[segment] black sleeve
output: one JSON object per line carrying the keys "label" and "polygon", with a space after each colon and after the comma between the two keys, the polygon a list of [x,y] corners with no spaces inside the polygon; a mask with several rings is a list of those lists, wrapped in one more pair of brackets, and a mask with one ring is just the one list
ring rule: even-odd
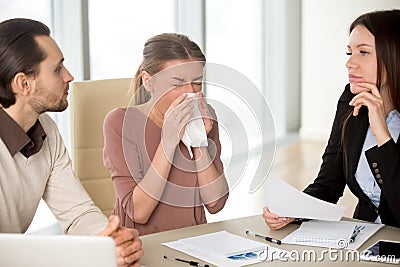
{"label": "black sleeve", "polygon": [[378,185],[380,186],[381,192],[387,203],[391,212],[393,215],[398,225],[400,225],[400,167],[399,163],[400,159],[400,150],[397,144],[391,139],[383,145],[379,147],[376,146],[366,151],[366,156],[372,173],[373,173]]}

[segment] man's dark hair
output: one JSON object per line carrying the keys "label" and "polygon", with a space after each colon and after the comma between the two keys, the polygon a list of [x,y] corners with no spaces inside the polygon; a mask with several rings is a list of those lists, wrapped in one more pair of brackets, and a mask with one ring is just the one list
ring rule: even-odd
{"label": "man's dark hair", "polygon": [[40,48],[34,37],[43,35],[48,36],[50,35],[50,29],[42,23],[34,20],[21,18],[16,18],[1,22],[0,25],[0,105],[6,109],[15,103],[15,95],[12,90],[11,86],[12,80],[16,74],[21,73],[34,76],[38,74],[39,70],[39,65],[47,56],[45,52]]}

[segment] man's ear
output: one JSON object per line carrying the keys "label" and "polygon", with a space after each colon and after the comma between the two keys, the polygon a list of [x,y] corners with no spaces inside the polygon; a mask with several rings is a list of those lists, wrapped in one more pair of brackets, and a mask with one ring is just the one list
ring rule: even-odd
{"label": "man's ear", "polygon": [[32,88],[32,84],[28,76],[25,74],[21,72],[15,75],[12,81],[12,89],[15,94],[24,95],[29,95]]}
{"label": "man's ear", "polygon": [[141,75],[142,79],[142,81],[143,85],[146,90],[146,91],[151,92],[155,91],[154,90],[153,85],[151,79],[151,75],[146,71],[142,71]]}

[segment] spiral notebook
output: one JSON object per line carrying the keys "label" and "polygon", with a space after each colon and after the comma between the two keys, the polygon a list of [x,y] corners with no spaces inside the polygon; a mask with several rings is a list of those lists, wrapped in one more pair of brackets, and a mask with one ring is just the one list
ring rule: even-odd
{"label": "spiral notebook", "polygon": [[[385,225],[380,224],[346,221],[341,221],[337,222],[316,220],[312,220],[307,222],[303,222],[299,228],[281,240],[282,243],[291,244],[311,246],[325,247],[341,249],[357,249],[367,240],[380,229]],[[361,229],[352,242],[349,241],[356,229]]]}
{"label": "spiral notebook", "polygon": [[[278,255],[283,255],[284,250],[275,248],[265,243],[259,242],[230,233],[226,231],[221,231],[213,233],[186,238],[162,244],[173,249],[180,251],[197,258],[217,266],[231,267],[242,266],[258,263],[265,260],[273,260],[278,259]],[[268,253],[268,256],[260,260],[259,254],[263,251]]]}

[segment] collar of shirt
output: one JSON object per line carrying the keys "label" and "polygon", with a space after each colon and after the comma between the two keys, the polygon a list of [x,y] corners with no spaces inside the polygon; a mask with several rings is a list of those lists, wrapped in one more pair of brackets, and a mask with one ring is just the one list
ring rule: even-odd
{"label": "collar of shirt", "polygon": [[395,109],[391,111],[390,111],[386,119],[387,124],[392,123],[390,122],[394,123],[393,122],[395,123],[400,121],[400,116],[399,112]]}
{"label": "collar of shirt", "polygon": [[0,107],[0,125],[3,127],[0,127],[0,137],[9,151],[13,157],[19,150],[27,158],[36,153],[40,150],[43,144],[44,139],[46,138],[46,134],[38,119],[35,123],[28,131],[26,134],[19,125]]}

